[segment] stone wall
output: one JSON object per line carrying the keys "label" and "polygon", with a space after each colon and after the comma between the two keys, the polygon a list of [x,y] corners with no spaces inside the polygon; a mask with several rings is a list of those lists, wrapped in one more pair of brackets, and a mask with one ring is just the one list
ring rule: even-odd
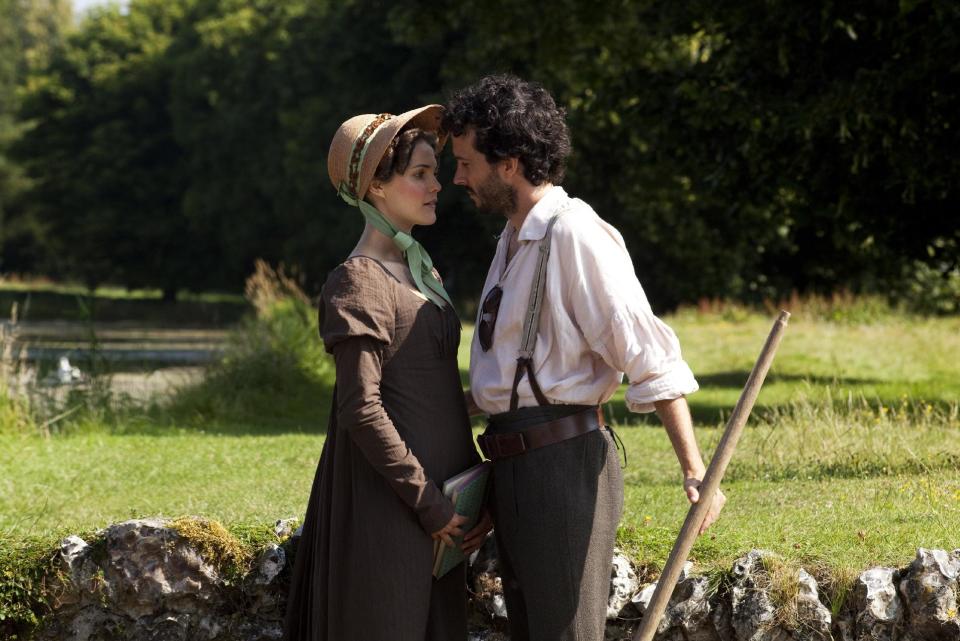
{"label": "stone wall", "polygon": [[[45,641],[149,640],[154,641],[263,641],[279,639],[291,560],[299,540],[289,521],[277,522],[277,542],[266,545],[245,575],[233,576],[201,552],[204,546],[180,534],[167,520],[145,519],[110,525],[92,546],[75,535],[62,540],[56,565],[60,570],[49,577],[50,607],[35,638]],[[816,580],[804,570],[777,571],[776,557],[755,549],[736,561],[727,576],[711,578],[689,574],[689,563],[655,636],[658,641],[772,641],[836,639],[842,641],[960,641],[958,606],[960,551],[919,549],[913,562],[905,568],[870,568],[860,575],[835,618],[819,591]],[[495,549],[490,540],[473,558],[468,577],[471,590],[471,641],[506,641],[506,610],[500,590]],[[611,569],[608,639],[627,639],[649,603],[655,585],[640,585],[628,559],[617,554]]]}

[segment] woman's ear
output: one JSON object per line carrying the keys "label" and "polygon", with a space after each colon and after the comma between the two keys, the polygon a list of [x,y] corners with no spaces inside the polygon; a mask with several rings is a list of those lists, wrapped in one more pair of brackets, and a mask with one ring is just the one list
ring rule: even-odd
{"label": "woman's ear", "polygon": [[383,183],[381,181],[374,179],[371,183],[368,189],[368,194],[371,194],[380,198],[385,198],[383,187]]}

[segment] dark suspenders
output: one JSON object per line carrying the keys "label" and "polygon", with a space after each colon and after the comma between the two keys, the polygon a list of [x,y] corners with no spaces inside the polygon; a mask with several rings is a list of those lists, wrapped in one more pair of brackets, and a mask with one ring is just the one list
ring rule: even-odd
{"label": "dark suspenders", "polygon": [[522,336],[511,394],[510,411],[518,409],[519,398],[518,385],[526,372],[533,393],[539,405],[548,405],[549,402],[543,393],[536,379],[533,364],[533,358],[545,288],[547,262],[550,254],[552,229],[557,220],[564,212],[566,207],[549,220],[544,236],[540,241],[538,263],[534,275],[527,311],[525,316]]}

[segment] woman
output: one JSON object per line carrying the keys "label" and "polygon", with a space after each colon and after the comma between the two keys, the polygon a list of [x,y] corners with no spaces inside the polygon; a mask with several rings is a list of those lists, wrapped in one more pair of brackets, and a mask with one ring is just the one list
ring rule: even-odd
{"label": "woman", "polygon": [[395,641],[454,640],[467,638],[464,566],[437,580],[432,579],[433,542],[460,534],[463,521],[440,489],[444,480],[480,461],[472,441],[456,360],[460,334],[460,323],[424,249],[409,235],[413,226],[434,224],[439,186],[436,176],[442,106],[431,105],[399,115],[359,115],[345,122],[335,134],[328,156],[328,175],[342,198],[362,211],[367,225],[349,257],[331,273],[324,286],[320,308],[320,332],[326,348],[335,360],[337,381],[326,440],[317,471],[294,564],[285,631],[288,641]]}

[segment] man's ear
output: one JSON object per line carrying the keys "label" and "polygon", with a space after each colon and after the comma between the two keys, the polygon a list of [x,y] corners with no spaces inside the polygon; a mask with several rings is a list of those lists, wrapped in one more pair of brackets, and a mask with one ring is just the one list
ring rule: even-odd
{"label": "man's ear", "polygon": [[511,157],[499,161],[497,169],[502,180],[509,181],[513,179],[516,175],[522,171],[519,158]]}

